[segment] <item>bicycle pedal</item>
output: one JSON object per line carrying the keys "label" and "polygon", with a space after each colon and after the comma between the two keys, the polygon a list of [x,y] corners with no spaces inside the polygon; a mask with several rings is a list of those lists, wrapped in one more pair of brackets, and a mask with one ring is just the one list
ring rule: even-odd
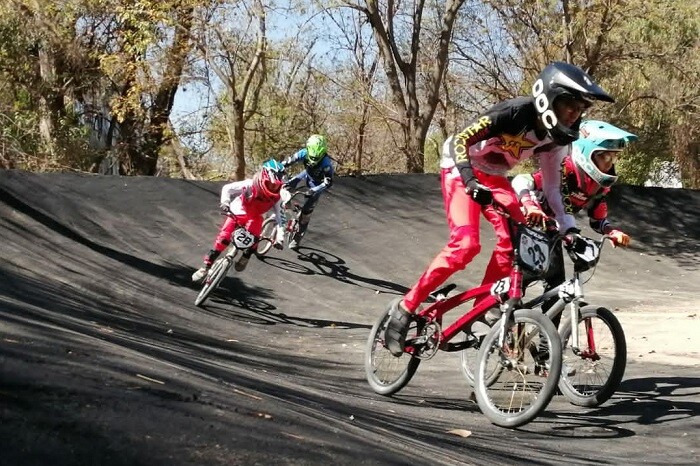
{"label": "bicycle pedal", "polygon": [[418,346],[426,344],[429,338],[427,335],[423,335],[414,338],[408,339],[406,339],[405,344],[405,346]]}
{"label": "bicycle pedal", "polygon": [[443,351],[450,352],[461,351],[470,348],[474,347],[479,348],[479,340],[475,338],[471,338],[465,341],[453,343],[446,343]]}
{"label": "bicycle pedal", "polygon": [[444,348],[442,349],[447,352],[452,352],[461,351],[471,347],[472,343],[469,341],[463,341],[465,342],[450,343],[446,343]]}

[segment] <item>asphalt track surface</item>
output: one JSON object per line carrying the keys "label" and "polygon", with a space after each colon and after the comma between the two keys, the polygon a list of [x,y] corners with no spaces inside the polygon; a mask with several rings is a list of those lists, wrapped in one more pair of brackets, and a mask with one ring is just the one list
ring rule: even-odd
{"label": "asphalt track surface", "polygon": [[[320,202],[300,252],[274,251],[262,261],[253,260],[244,273],[231,272],[204,309],[192,305],[197,292],[188,279],[214,238],[221,219],[217,212],[220,183],[153,178],[104,177],[74,174],[34,174],[10,171],[0,172],[0,465],[161,465],[288,464],[292,465],[511,464],[699,464],[700,373],[698,367],[638,362],[631,354],[621,389],[610,401],[596,409],[577,408],[558,395],[541,418],[517,430],[492,426],[470,399],[471,390],[461,377],[456,353],[442,353],[422,364],[412,382],[394,397],[374,395],[364,378],[363,353],[369,329],[390,300],[406,291],[448,238],[437,175],[407,175],[342,178]],[[635,249],[607,251],[588,290],[591,301],[616,309],[666,309],[697,304],[700,290],[700,191],[618,186],[611,197],[611,213],[634,237]],[[461,288],[479,284],[494,238],[489,224],[482,222],[483,253],[454,280]],[[449,432],[456,428],[472,432],[467,438]]]}

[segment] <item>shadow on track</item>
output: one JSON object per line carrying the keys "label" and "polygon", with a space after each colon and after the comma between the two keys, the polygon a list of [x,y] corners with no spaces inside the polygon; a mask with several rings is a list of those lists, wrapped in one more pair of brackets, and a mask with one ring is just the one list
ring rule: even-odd
{"label": "shadow on track", "polygon": [[385,293],[402,295],[408,292],[409,288],[396,283],[380,279],[365,277],[352,273],[345,260],[338,256],[320,249],[302,246],[297,249],[297,257],[299,261],[312,265],[309,267],[279,258],[273,257],[265,257],[260,259],[270,265],[288,271],[308,275],[318,274],[329,277],[349,285],[367,288]]}

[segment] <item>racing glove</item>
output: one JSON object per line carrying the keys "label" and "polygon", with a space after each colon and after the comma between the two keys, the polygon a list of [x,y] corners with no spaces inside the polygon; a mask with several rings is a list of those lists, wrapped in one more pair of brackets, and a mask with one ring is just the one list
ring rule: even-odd
{"label": "racing glove", "polygon": [[630,236],[623,232],[616,229],[612,229],[607,235],[610,236],[610,240],[613,246],[618,246],[627,247],[630,242]]}
{"label": "racing glove", "polygon": [[491,190],[474,179],[473,179],[468,182],[466,191],[468,196],[473,200],[479,204],[483,206],[490,205],[493,201],[493,194]]}
{"label": "racing glove", "polygon": [[580,230],[576,228],[569,228],[566,232],[563,238],[564,245],[567,249],[572,250],[578,253],[584,253],[587,246],[586,242],[580,234]]}
{"label": "racing glove", "polygon": [[219,207],[221,212],[224,214],[228,214],[230,211],[230,207],[229,203],[225,202],[222,202]]}

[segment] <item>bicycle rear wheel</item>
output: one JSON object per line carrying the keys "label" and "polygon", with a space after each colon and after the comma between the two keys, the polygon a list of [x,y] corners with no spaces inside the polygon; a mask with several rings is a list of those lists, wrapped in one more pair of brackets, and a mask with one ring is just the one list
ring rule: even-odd
{"label": "bicycle rear wheel", "polygon": [[[372,328],[368,340],[365,353],[365,369],[368,383],[376,393],[383,395],[390,395],[396,393],[408,383],[417,370],[421,360],[408,353],[404,353],[396,357],[385,347],[384,332],[390,318],[389,313],[399,300],[395,300],[388,307]],[[408,338],[415,337],[417,333],[417,324],[413,322],[409,328]]]}
{"label": "bicycle rear wheel", "polygon": [[571,403],[578,406],[591,407],[598,406],[608,400],[619,387],[626,367],[626,339],[621,325],[612,312],[605,307],[586,306],[580,309],[579,322],[580,347],[576,355],[571,346],[571,319],[564,321],[560,332],[563,344],[563,363],[559,387],[561,391]]}
{"label": "bicycle rear wheel", "polygon": [[[496,324],[487,335],[481,345],[474,389],[478,404],[481,410],[493,424],[503,427],[513,428],[530,422],[547,406],[555,392],[561,369],[561,342],[557,331],[552,322],[539,311],[528,309],[521,309],[513,312],[513,321],[507,325],[503,346],[499,346],[500,325]],[[494,381],[494,374],[499,375]]]}
{"label": "bicycle rear wheel", "polygon": [[276,239],[277,227],[277,221],[275,216],[268,217],[263,223],[261,230],[260,238],[258,242],[256,253],[259,256],[264,256],[271,249]]}
{"label": "bicycle rear wheel", "polygon": [[212,266],[207,276],[204,280],[204,284],[195,301],[195,306],[201,306],[209,296],[212,291],[215,290],[226,275],[233,262],[232,256],[226,255],[216,260]]}

